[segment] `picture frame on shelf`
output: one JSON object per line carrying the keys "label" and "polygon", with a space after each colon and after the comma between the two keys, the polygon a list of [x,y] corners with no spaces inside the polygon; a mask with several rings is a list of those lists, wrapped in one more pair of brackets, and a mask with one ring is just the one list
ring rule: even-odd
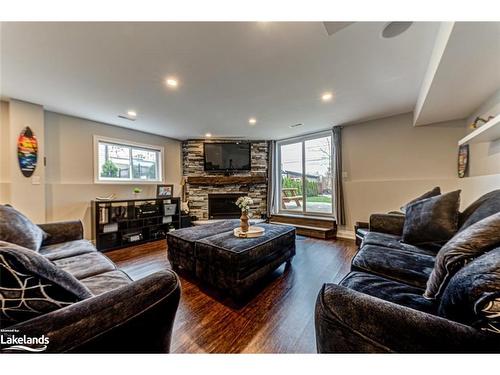
{"label": "picture frame on shelf", "polygon": [[173,194],[174,188],[173,184],[160,184],[162,185],[157,185],[157,198],[169,198],[173,197]]}

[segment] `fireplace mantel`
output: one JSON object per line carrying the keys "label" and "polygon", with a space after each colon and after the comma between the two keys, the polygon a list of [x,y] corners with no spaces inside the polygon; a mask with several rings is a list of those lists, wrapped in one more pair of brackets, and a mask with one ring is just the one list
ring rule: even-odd
{"label": "fireplace mantel", "polygon": [[241,185],[258,184],[262,184],[267,182],[267,178],[265,174],[254,174],[256,175],[244,176],[240,176],[236,175],[230,176],[187,176],[187,183],[193,185]]}

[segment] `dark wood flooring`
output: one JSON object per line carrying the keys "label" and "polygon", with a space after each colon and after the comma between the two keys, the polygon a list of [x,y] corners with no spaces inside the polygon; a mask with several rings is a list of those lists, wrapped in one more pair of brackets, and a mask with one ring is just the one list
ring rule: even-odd
{"label": "dark wood flooring", "polygon": [[[182,295],[174,327],[171,350],[175,353],[315,353],[314,314],[315,301],[322,284],[328,282],[338,282],[348,272],[351,260],[357,249],[353,240],[322,240],[302,237],[297,240],[297,253],[293,260],[291,269],[284,271],[284,264],[268,278],[252,298],[245,302],[236,304],[216,291],[203,288],[185,276],[181,275]],[[149,244],[113,251],[106,254],[134,279],[139,279],[158,270],[171,268],[166,255],[166,241],[158,241]]]}

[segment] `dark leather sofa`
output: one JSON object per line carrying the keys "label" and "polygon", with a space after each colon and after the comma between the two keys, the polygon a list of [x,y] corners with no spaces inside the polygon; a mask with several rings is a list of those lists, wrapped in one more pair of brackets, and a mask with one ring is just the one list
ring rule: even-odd
{"label": "dark leather sofa", "polygon": [[83,228],[80,221],[39,225],[49,235],[38,252],[59,268],[71,274],[89,289],[93,296],[43,315],[2,328],[25,335],[37,337],[44,334],[50,341],[45,352],[109,353],[154,353],[169,352],[173,324],[180,297],[180,283],[176,274],[169,270],[161,271],[134,282],[126,273],[119,269],[104,255],[97,251],[91,242],[83,239]]}
{"label": "dark leather sofa", "polygon": [[[427,300],[423,296],[427,281],[433,269],[438,247],[421,248],[400,242],[405,219],[404,215],[386,214],[375,214],[370,217],[370,230],[366,235],[357,254],[352,261],[351,272],[338,284],[325,284],[319,293],[316,304],[315,319],[317,349],[319,353],[344,353],[348,352],[363,353],[395,352],[406,353],[464,352],[500,352],[500,334],[495,333],[445,318],[440,315],[440,300]],[[500,211],[500,190],[496,190],[480,198],[459,215],[459,231],[482,219]],[[488,252],[496,264],[500,264],[500,246]]]}

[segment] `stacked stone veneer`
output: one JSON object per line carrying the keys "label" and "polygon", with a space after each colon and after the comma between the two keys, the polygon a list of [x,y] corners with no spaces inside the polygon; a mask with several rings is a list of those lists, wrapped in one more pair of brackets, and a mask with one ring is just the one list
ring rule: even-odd
{"label": "stacked stone veneer", "polygon": [[[236,193],[245,193],[253,199],[254,204],[251,208],[254,217],[260,218],[262,214],[265,214],[267,209],[267,183],[258,183],[260,184],[230,185],[209,185],[187,184],[186,188],[190,211],[190,215],[195,216],[200,220],[204,220],[208,219],[208,195],[213,194]],[[204,169],[203,140],[189,140],[183,142],[182,150],[183,154],[183,175],[187,177],[196,176],[224,176],[224,173],[206,173]],[[251,172],[236,173],[232,175],[246,176],[267,174],[268,148],[266,141],[251,142]]]}

